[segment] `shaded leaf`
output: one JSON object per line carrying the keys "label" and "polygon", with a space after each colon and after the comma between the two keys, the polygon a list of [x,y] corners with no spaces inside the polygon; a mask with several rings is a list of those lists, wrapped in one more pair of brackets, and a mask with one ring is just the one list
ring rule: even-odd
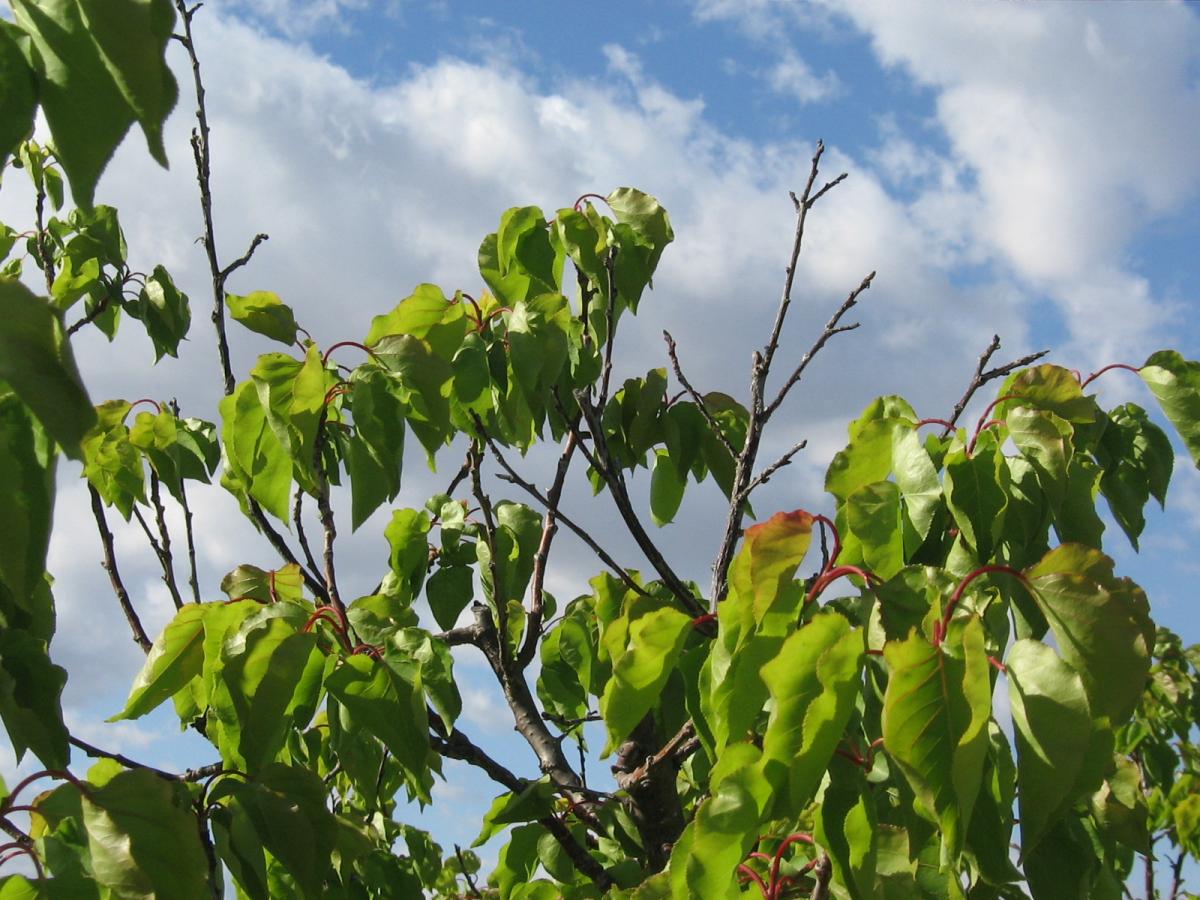
{"label": "shaded leaf", "polygon": [[295,344],[298,330],[292,309],[284,304],[276,293],[268,291],[256,291],[246,295],[227,294],[225,298],[231,317],[249,330],[285,344]]}

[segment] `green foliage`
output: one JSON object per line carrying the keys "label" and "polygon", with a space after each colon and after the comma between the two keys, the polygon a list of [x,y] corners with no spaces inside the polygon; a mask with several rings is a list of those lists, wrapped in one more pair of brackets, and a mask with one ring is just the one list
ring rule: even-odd
{"label": "green foliage", "polygon": [[[125,312],[145,328],[156,361],[176,354],[191,322],[190,303],[163,267],[133,273],[115,209],[91,203],[99,173],[133,121],[163,162],[162,123],[177,97],[162,51],[176,20],[167,0],[14,0],[17,22],[0,24],[0,150],[62,214],[64,174],[78,207],[40,224],[0,283],[0,719],[19,758],[30,750],[61,785],[34,798],[0,784],[0,820],[16,808],[33,812],[28,833],[5,848],[38,860],[37,876],[0,879],[0,896],[213,896],[227,871],[239,896],[355,897],[480,894],[508,897],[734,897],[753,884],[770,897],[827,891],[848,898],[1110,896],[1164,839],[1180,857],[1200,855],[1195,729],[1200,713],[1196,651],[1153,624],[1148,597],[1103,553],[1099,497],[1136,550],[1149,500],[1165,503],[1174,458],[1168,434],[1136,403],[1104,410],[1072,371],[1048,363],[1012,372],[977,427],[934,436],[902,397],[879,397],[854,420],[826,475],[829,515],[786,510],[743,528],[754,483],[755,457],[770,405],[688,390],[672,398],[667,369],[615,381],[608,370],[616,331],[636,315],[674,230],[655,198],[628,187],[556,212],[514,207],[480,244],[478,296],[422,283],[358,339],[321,345],[272,291],[223,295],[229,316],[273,345],[221,402],[216,425],[151,400],[91,402],[74,366],[70,336],[87,326],[113,337]],[[59,699],[67,674],[50,660],[55,608],[46,567],[58,450],[79,459],[98,509],[162,523],[168,498],[187,510],[187,490],[217,474],[255,524],[288,548],[266,515],[290,526],[305,496],[315,503],[326,543],[321,566],[310,549],[272,568],[245,561],[222,579],[222,601],[195,592],[153,642],[118,719],[136,719],[170,702],[182,724],[207,738],[219,760],[208,773],[176,776],[115,758],[74,776]],[[560,507],[576,455],[652,566],[649,579],[598,552],[607,569],[563,605],[546,588],[551,545],[560,527],[579,528]],[[709,477],[731,506],[727,563],[712,597],[678,577],[641,524],[634,478],[648,478],[649,517],[664,528]],[[448,854],[411,823],[400,796],[429,805],[446,758],[478,766],[502,786],[475,843],[507,835],[486,880],[470,850]],[[512,773],[459,727],[462,703],[451,646],[481,649],[514,724],[536,755],[539,778]],[[333,488],[349,490],[352,529],[377,521],[386,548],[372,593],[345,603],[335,584]],[[1163,350],[1137,370],[1194,459],[1200,461],[1200,365]],[[433,465],[466,448],[461,475],[422,506],[401,507],[404,443],[411,432]],[[590,789],[565,749],[590,750],[583,722],[602,720],[618,788]],[[550,489],[541,492],[508,463],[540,443],[562,447]],[[1012,711],[1012,741],[998,725],[991,698],[1004,679]],[[51,128],[51,146],[26,141],[38,105]],[[48,298],[17,281],[27,260],[45,276]],[[495,471],[528,502],[492,495]],[[162,524],[155,550],[174,589]],[[18,229],[2,226],[0,250],[18,247]],[[1017,810],[1021,857],[1011,859]]]}

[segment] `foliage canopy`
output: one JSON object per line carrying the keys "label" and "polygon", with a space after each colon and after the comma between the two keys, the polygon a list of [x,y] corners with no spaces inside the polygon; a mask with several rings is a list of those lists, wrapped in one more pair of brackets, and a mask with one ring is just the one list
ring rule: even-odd
{"label": "foliage canopy", "polygon": [[[162,56],[177,27],[200,84],[189,7],[164,0],[13,0],[16,23],[0,22],[0,160],[30,177],[38,198],[32,228],[0,227],[0,628],[0,719],[19,757],[31,752],[46,768],[0,794],[0,864],[24,858],[35,874],[0,877],[0,897],[211,897],[233,885],[240,896],[726,897],[981,898],[1119,897],[1135,861],[1166,843],[1179,861],[1200,851],[1200,792],[1196,791],[1197,651],[1153,623],[1148,597],[1103,554],[1099,499],[1136,549],[1149,500],[1164,504],[1175,455],[1166,432],[1137,404],[1103,409],[1081,375],[1033,356],[988,370],[996,338],[950,419],[923,418],[900,396],[879,397],[854,420],[825,477],[831,512],[781,511],[746,526],[751,497],[803,447],[760,465],[763,431],[872,282],[857,285],[772,396],[768,391],[809,211],[841,178],[817,187],[821,146],[796,206],[796,236],[779,313],[752,370],[748,403],[691,386],[668,334],[670,367],[616,381],[611,357],[618,327],[632,325],[673,229],[655,198],[627,187],[554,211],[512,208],[480,246],[477,294],[421,284],[357,340],[321,345],[275,293],[228,294],[224,282],[254,254],[222,266],[215,251],[203,91],[194,141],[225,396],[212,423],[157,400],[91,402],[72,357],[71,337],[85,326],[113,336],[126,315],[142,324],[157,358],[175,354],[191,323],[191,304],[164,267],[132,272],[116,209],[92,203],[102,168],[135,121],[155,159],[166,162],[161,127],[179,92]],[[68,674],[50,660],[55,608],[46,564],[59,453],[82,464],[118,605],[147,659],[116,719],[136,719],[166,703],[211,743],[220,761],[189,773],[162,772],[70,736],[58,702]],[[164,509],[179,503],[193,544],[188,495],[217,475],[282,559],[239,564],[214,591],[199,583],[193,552],[181,586]],[[482,822],[478,843],[507,831],[496,868],[484,878],[471,850],[446,851],[404,819],[404,799],[427,804],[445,758],[483,769],[501,790]],[[541,772],[533,779],[511,772],[461,729],[453,646],[481,651]],[[710,480],[729,502],[710,587],[681,579],[646,527],[634,476],[649,470],[649,516],[660,528],[674,520],[685,492]],[[178,612],[152,641],[117,573],[108,511],[142,522]],[[348,490],[353,530],[387,507],[388,563],[371,595],[343,598],[336,577],[334,489]],[[1135,371],[1197,463],[1200,459],[1200,364],[1161,350]],[[559,505],[569,477],[582,475],[615,511],[649,564],[646,575],[621,565]],[[544,588],[559,529],[574,530],[603,564],[587,592],[562,604]],[[398,506],[405,443],[414,439],[434,462],[465,454],[447,489],[418,507]],[[594,789],[566,751],[602,720],[617,789]],[[273,344],[241,382],[231,370],[226,318]],[[546,490],[523,478],[511,458],[545,442],[561,449]],[[970,399],[989,381],[1000,386],[973,429],[957,424]],[[304,502],[315,503],[324,546],[314,553],[302,531]],[[1012,710],[1011,731],[998,725],[992,702],[1001,681]],[[71,745],[101,759],[84,773],[70,771]],[[52,141],[28,139],[40,105]],[[48,777],[60,783],[34,796],[28,786]]]}

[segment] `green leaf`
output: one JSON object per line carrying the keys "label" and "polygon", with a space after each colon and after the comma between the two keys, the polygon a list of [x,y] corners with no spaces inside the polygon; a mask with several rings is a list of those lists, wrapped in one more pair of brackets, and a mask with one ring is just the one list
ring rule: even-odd
{"label": "green leaf", "polygon": [[297,471],[312,475],[317,429],[323,409],[327,378],[320,351],[311,344],[302,361],[283,353],[270,353],[260,356],[251,376],[267,419],[279,443],[287,450]]}
{"label": "green leaf", "polygon": [[308,720],[293,722],[291,712],[306,710],[310,718],[317,699],[312,692],[319,687],[325,658],[317,647],[317,635],[297,631],[295,624],[277,616],[252,622],[227,639],[222,649],[220,674],[212,689],[210,702],[220,726],[215,737],[224,759],[231,767],[254,774],[275,759],[293,727],[306,727]]}
{"label": "green leaf", "polygon": [[246,295],[227,294],[225,298],[232,318],[254,332],[285,344],[295,344],[298,328],[291,308],[282,302],[276,293],[268,291],[256,291]]}
{"label": "green leaf", "polygon": [[428,514],[422,511],[410,509],[395,510],[384,532],[390,548],[390,568],[403,588],[401,601],[409,604],[419,593],[428,567],[429,555],[428,534],[431,524]]}
{"label": "green leaf", "polygon": [[17,43],[21,32],[5,21],[0,27],[0,166],[4,165],[18,143],[28,137],[33,131],[35,114],[37,105],[35,77]]}
{"label": "green leaf", "polygon": [[190,305],[187,295],[178,290],[166,269],[159,264],[146,280],[136,302],[127,304],[125,308],[129,313],[143,322],[154,347],[156,362],[166,355],[178,357],[178,345],[187,335],[191,321]]}
{"label": "green leaf", "polygon": [[156,639],[133,685],[123,710],[108,720],[135,719],[147,714],[179,691],[201,672],[204,660],[204,619],[220,604],[188,604],[181,609]]}
{"label": "green leaf", "polygon": [[1145,686],[1155,631],[1149,615],[1149,603],[1143,591],[1130,580],[1113,576],[1113,561],[1097,550],[1077,544],[1064,544],[1050,551],[1040,562],[1026,572],[1032,589],[1052,629],[1063,658],[1077,670],[1083,680],[1093,717],[1106,716],[1115,727],[1128,721]]}
{"label": "green leaf", "polygon": [[514,894],[517,887],[530,881],[538,864],[538,843],[545,829],[539,825],[532,824],[518,827],[513,829],[508,843],[501,849],[492,878],[497,886],[501,899],[505,900]]}
{"label": "green leaf", "polygon": [[906,518],[921,542],[927,537],[942,500],[942,485],[937,470],[928,451],[921,442],[915,427],[898,426],[893,429],[892,466],[896,483],[903,499]]}
{"label": "green leaf", "polygon": [[281,600],[298,601],[302,600],[304,583],[299,563],[289,563],[276,570],[265,570],[249,564],[241,565],[224,576],[219,587],[231,600],[252,599],[264,603],[274,603]]}
{"label": "green leaf", "polygon": [[431,704],[441,717],[447,728],[452,728],[462,710],[462,701],[453,673],[453,658],[447,645],[442,641],[435,641],[428,632],[421,628],[409,627],[398,630],[392,637],[385,654],[385,661],[392,665],[400,662],[399,670],[403,676],[405,665],[416,667],[420,674],[420,683]]}
{"label": "green leaf", "polygon": [[981,621],[972,616],[960,632],[952,631],[948,641],[960,634],[962,657],[950,656],[946,643],[936,647],[915,631],[904,641],[889,642],[883,649],[890,673],[884,700],[882,724],[885,747],[890,757],[898,763],[922,804],[936,817],[942,832],[942,858],[949,863],[957,862],[981,782],[983,765],[987,749],[986,725],[991,711],[991,688]]}
{"label": "green leaf", "polygon": [[437,356],[446,361],[452,359],[462,343],[470,324],[457,297],[453,300],[447,299],[440,288],[432,284],[422,284],[417,286],[413,294],[399,303],[390,313],[374,317],[365,343],[380,352],[389,345],[390,341],[380,348],[379,343],[388,336],[408,335],[425,341]]}
{"label": "green leaf", "polygon": [[861,768],[848,760],[835,758],[829,769],[830,780],[822,795],[815,822],[814,837],[827,850],[833,866],[835,882],[844,886],[852,900],[874,897],[878,826],[875,802]]}
{"label": "green leaf", "polygon": [[444,566],[437,569],[429,578],[425,588],[428,601],[436,623],[445,631],[454,627],[461,613],[471,601],[474,594],[474,577],[473,568],[466,566]]}
{"label": "green leaf", "polygon": [[0,518],[0,581],[7,585],[16,603],[27,609],[31,608],[35,590],[42,583],[50,537],[54,506],[56,457],[43,430],[28,408],[12,394],[0,395],[0,508],[5,512]]}
{"label": "green leaf", "polygon": [[96,415],[82,383],[59,316],[45,300],[37,297],[19,282],[0,278],[0,320],[5,324],[0,330],[0,380],[6,381],[68,455],[80,459],[80,442],[96,420]]}
{"label": "green leaf", "polygon": [[530,822],[550,816],[554,812],[558,789],[547,777],[528,783],[520,792],[508,792],[497,796],[484,816],[480,833],[472,843],[471,847],[480,847],[507,825]]}
{"label": "green leaf", "polygon": [[19,763],[27,750],[32,750],[44,766],[53,769],[65,768],[69,758],[68,737],[61,710],[61,694],[67,678],[67,672],[50,661],[45,642],[37,639],[27,631],[9,627],[0,630],[0,717],[11,741],[15,758]]}
{"label": "green leaf", "polygon": [[1012,397],[1004,402],[1018,402],[1053,414],[1071,423],[1087,423],[1095,421],[1099,414],[1099,409],[1093,397],[1084,395],[1079,380],[1072,371],[1052,364],[1043,364],[1016,372],[1006,380],[999,392],[999,397]]}
{"label": "green leaf", "polygon": [[652,517],[655,524],[660,527],[673,521],[681,503],[686,485],[686,470],[679,470],[666,450],[656,450],[650,490],[650,505]]}
{"label": "green leaf", "polygon": [[84,458],[84,474],[106,504],[115,506],[128,522],[135,504],[146,502],[144,465],[142,457],[130,439],[130,432],[124,421],[131,407],[123,400],[106,401],[96,408],[97,423],[84,439],[82,446]]}
{"label": "green leaf", "polygon": [[791,583],[811,544],[813,516],[801,509],[791,512],[779,512],[766,521],[745,529],[742,547],[730,567],[729,579],[731,591],[751,602],[755,623],[761,623],[787,585]]}
{"label": "green leaf", "polygon": [[[746,745],[739,745],[739,754],[746,757],[743,763],[718,780],[714,775],[711,797],[699,806],[692,824],[690,840],[681,837],[680,845],[672,854],[671,867],[673,874],[677,866],[685,872],[686,887],[693,897],[718,897],[735,896],[735,868],[745,857],[756,839],[763,810],[758,798],[764,796],[762,777],[752,760],[758,751]],[[676,859],[681,850],[686,855]]]}
{"label": "green leaf", "polygon": [[319,777],[307,769],[275,763],[264,768],[252,782],[227,777],[213,793],[229,792],[233,809],[242,813],[250,823],[259,841],[293,878],[307,897],[321,896],[324,892],[324,875],[328,871],[336,834],[336,820],[326,807],[326,790]]}
{"label": "green leaf", "polygon": [[454,374],[449,362],[434,353],[428,342],[410,335],[390,335],[381,339],[374,347],[375,354],[383,364],[398,377],[405,393],[401,398],[408,406],[407,419],[431,458],[448,438],[450,433],[448,391],[442,391]]}
{"label": "green leaf", "polygon": [[77,0],[88,32],[98,48],[104,65],[143,129],[151,155],[163,166],[168,166],[162,138],[162,126],[177,101],[178,87],[163,57],[175,24],[175,10],[169,0]]}
{"label": "green leaf", "polygon": [[1091,713],[1082,681],[1078,673],[1051,648],[1038,641],[1023,639],[1016,642],[1009,651],[1005,662],[1018,756],[1018,787],[1023,854],[1031,852],[1049,829],[1082,794],[1095,789],[1094,784],[1081,790],[1078,781],[1093,731]]}
{"label": "green leaf", "polygon": [[290,521],[290,509],[293,463],[269,423],[254,381],[247,381],[237,386],[235,393],[222,399],[220,406],[222,421],[222,436],[227,464],[225,473],[226,483],[236,491],[245,491],[267,511],[283,522]]}
{"label": "green leaf", "polygon": [[774,702],[763,738],[761,771],[773,787],[773,817],[789,817],[799,814],[812,799],[852,713],[861,686],[859,675],[865,651],[862,628],[852,628],[842,614],[823,610],[784,642],[777,656],[761,668],[762,677]]}
{"label": "green leaf", "polygon": [[1166,416],[1182,438],[1194,462],[1200,468],[1200,362],[1186,360],[1176,351],[1164,350],[1152,354],[1140,371],[1140,375],[1158,400]]}
{"label": "green leaf", "polygon": [[991,430],[982,433],[971,456],[967,456],[964,449],[953,451],[948,455],[945,466],[945,494],[950,511],[964,538],[975,551],[979,564],[984,564],[992,557],[995,544],[1003,532],[1010,470]]}
{"label": "green leaf", "polygon": [[1107,423],[1094,452],[1103,470],[1100,486],[1114,518],[1128,537],[1135,549],[1145,524],[1143,508],[1152,495],[1163,506],[1174,463],[1174,453],[1167,435],[1148,418],[1144,410],[1133,404],[1126,404],[1109,411]]}
{"label": "green leaf", "polygon": [[181,898],[211,898],[208,863],[201,843],[198,824],[187,788],[182,783],[169,781],[146,769],[133,769],[117,775],[103,786],[83,793],[83,821],[87,831],[92,868],[96,881],[122,898],[176,897]]}
{"label": "green leaf", "polygon": [[383,503],[394,499],[400,490],[405,434],[404,417],[405,409],[396,389],[400,387],[393,378],[375,367],[363,367],[358,371],[366,373],[352,381],[351,406],[357,440],[351,442],[347,462],[352,484],[352,525],[355,530]]}
{"label": "green leaf", "polygon": [[901,495],[899,487],[891,481],[880,481],[860,487],[850,494],[845,500],[845,514],[850,530],[861,545],[864,560],[869,570],[886,579],[900,571],[905,565]]}
{"label": "green leaf", "polygon": [[1069,422],[1051,412],[1034,410],[1019,404],[1009,409],[1006,419],[1010,437],[1024,457],[1032,464],[1053,511],[1057,512],[1063,503],[1067,490],[1068,467],[1072,459],[1072,428]]}
{"label": "green leaf", "polygon": [[365,729],[381,741],[408,773],[418,777],[425,772],[429,750],[427,715],[421,690],[412,686],[387,666],[366,655],[356,655],[345,659],[325,681],[326,689],[349,713],[356,725]]}
{"label": "green leaf", "polygon": [[[106,66],[104,57],[84,22],[78,0],[14,0],[12,5],[18,25],[31,37],[33,65],[37,77],[39,100],[50,128],[57,154],[70,181],[76,203],[83,208],[91,208],[95,187],[100,175],[134,120],[134,113]],[[147,34],[130,34],[124,38],[132,44],[152,39]]]}
{"label": "green leaf", "polygon": [[670,607],[663,607],[640,617],[629,624],[629,646],[614,666],[612,676],[600,701],[600,710],[608,730],[610,746],[615,747],[626,738],[657,701],[681,651],[691,627],[691,617]]}
{"label": "green leaf", "polygon": [[638,190],[626,187],[617,189],[607,196],[606,201],[619,222],[630,226],[650,251],[646,264],[649,272],[653,273],[666,246],[674,240],[674,234],[668,214],[655,198]]}

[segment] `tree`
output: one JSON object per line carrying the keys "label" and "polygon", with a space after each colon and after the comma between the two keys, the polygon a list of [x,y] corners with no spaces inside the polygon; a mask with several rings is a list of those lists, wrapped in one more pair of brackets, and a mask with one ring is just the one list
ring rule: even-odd
{"label": "tree", "polygon": [[[536,207],[509,209],[478,251],[483,288],[472,294],[422,284],[358,340],[319,345],[276,294],[225,292],[265,235],[232,263],[218,258],[213,228],[207,117],[191,22],[199,7],[159,0],[12,0],[17,22],[0,24],[0,151],[31,179],[37,196],[32,228],[0,234],[7,257],[0,292],[0,483],[5,513],[0,552],[0,718],[19,756],[31,751],[46,768],[0,793],[1,863],[23,859],[31,872],[0,879],[0,897],[219,897],[228,877],[245,896],[717,897],[757,891],[765,897],[1119,897],[1138,856],[1146,859],[1145,896],[1154,896],[1154,846],[1172,846],[1170,897],[1180,896],[1183,858],[1197,855],[1197,651],[1153,624],[1148,597],[1102,553],[1099,497],[1135,548],[1150,498],[1164,504],[1174,456],[1168,435],[1136,404],[1104,410],[1086,387],[1113,369],[1137,373],[1196,461],[1200,461],[1200,366],[1169,350],[1083,376],[1034,355],[993,367],[994,338],[949,418],[923,418],[899,396],[880,397],[855,418],[827,473],[828,514],[797,509],[755,517],[750,500],[804,445],[768,463],[759,458],[765,429],[869,288],[873,273],[852,290],[799,361],[778,355],[809,212],[846,176],[820,183],[821,145],[801,194],[782,301],[751,373],[748,403],[693,387],[667,334],[667,368],[618,381],[612,364],[617,327],[630,328],[673,230],[656,199],[630,187],[584,197],[549,217]],[[155,159],[165,160],[160,128],[178,93],[162,54],[176,27],[192,62],[199,110],[194,143],[223,399],[214,424],[154,399],[91,403],[72,360],[71,337],[85,327],[115,333],[124,314],[142,323],[158,358],[173,354],[190,327],[191,305],[164,268],[131,272],[116,210],[92,202],[109,155],[136,120]],[[63,724],[59,698],[67,673],[50,660],[55,608],[46,560],[59,453],[82,464],[115,597],[147,661],[116,719],[135,719],[170,700],[183,724],[209,739],[219,760],[199,770],[166,773],[79,740]],[[192,551],[182,585],[164,509],[179,504],[193,548],[189,495],[217,474],[281,560],[247,560],[213,588],[200,583]],[[398,796],[426,803],[445,758],[481,768],[501,791],[481,824],[480,840],[509,831],[486,884],[470,849],[447,853],[405,818]],[[672,522],[686,489],[710,480],[729,502],[710,586],[685,581],[646,527],[634,476],[649,469],[649,514],[658,527]],[[541,776],[513,773],[462,729],[451,647],[483,654]],[[153,641],[120,578],[108,515],[141,522],[178,612]],[[334,488],[350,490],[352,529],[386,505],[389,557],[372,594],[351,599],[338,592]],[[611,503],[650,567],[644,575],[620,563],[561,506],[570,477],[587,477],[601,503]],[[593,550],[601,568],[587,592],[561,605],[545,588],[557,531],[568,528]],[[432,461],[464,456],[447,488],[418,507],[399,506],[404,441],[410,432]],[[229,356],[228,319],[275,344],[240,383]],[[617,790],[587,784],[585,722],[602,721]],[[522,475],[515,457],[544,442],[560,449],[548,489]],[[992,382],[997,392],[973,428],[958,425],[973,397]],[[317,507],[324,545],[315,552],[302,529],[305,500]],[[1001,681],[1012,704],[1012,731],[997,724],[992,697]],[[38,105],[51,131],[49,145],[29,140]],[[100,760],[84,773],[69,769],[71,746]],[[63,213],[65,175],[76,208]]]}

